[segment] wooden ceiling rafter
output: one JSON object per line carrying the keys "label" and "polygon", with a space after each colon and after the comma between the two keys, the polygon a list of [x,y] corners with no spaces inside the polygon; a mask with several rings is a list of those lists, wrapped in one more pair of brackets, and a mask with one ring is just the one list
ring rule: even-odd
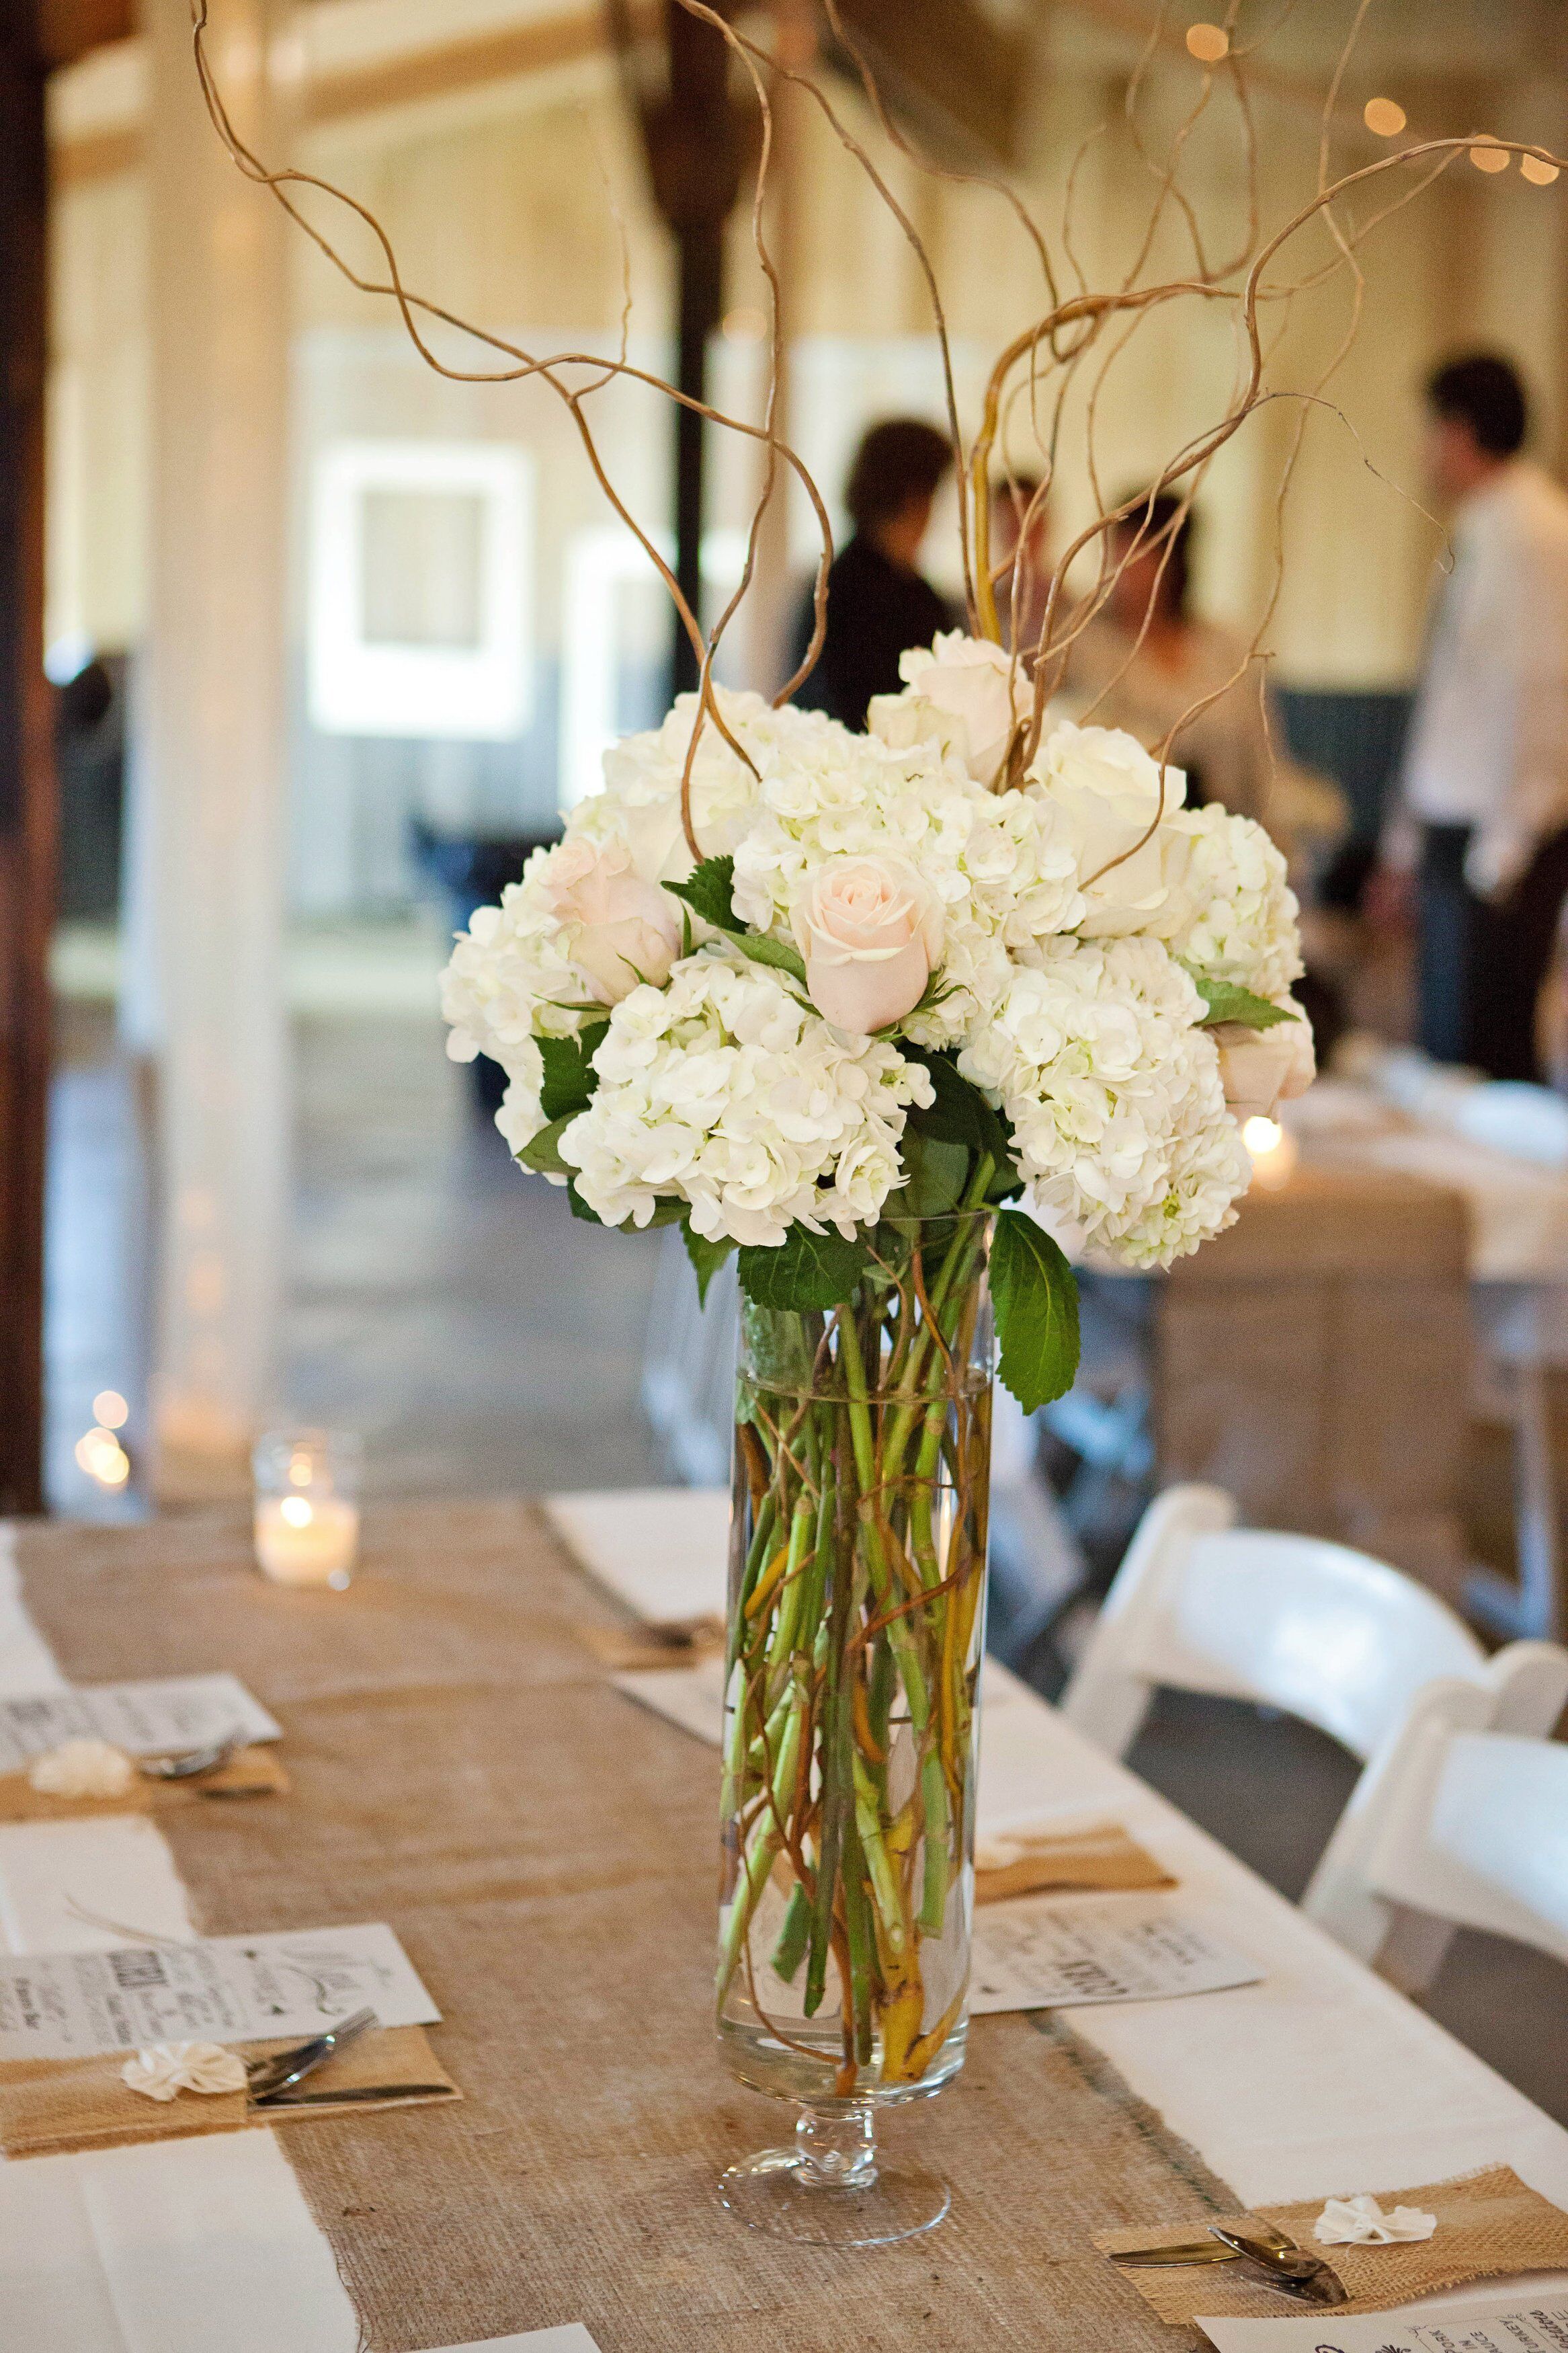
{"label": "wooden ceiling rafter", "polygon": [[35,0],[35,22],[37,52],[50,69],[78,62],[94,49],[132,37],[139,29],[134,0]]}

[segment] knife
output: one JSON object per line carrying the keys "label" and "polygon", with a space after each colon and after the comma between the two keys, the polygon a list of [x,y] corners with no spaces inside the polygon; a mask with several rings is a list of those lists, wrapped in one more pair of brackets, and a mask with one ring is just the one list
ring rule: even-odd
{"label": "knife", "polygon": [[292,2093],[269,2097],[264,2104],[268,2111],[307,2107],[386,2102],[439,2096],[456,2097],[454,2086],[444,2083],[374,2086],[363,2085],[331,2091]]}
{"label": "knife", "polygon": [[1110,2260],[1122,2266],[1131,2268],[1145,2267],[1152,2268],[1227,2263],[1240,2260],[1237,2251],[1210,2239],[1202,2242],[1110,2252]]}

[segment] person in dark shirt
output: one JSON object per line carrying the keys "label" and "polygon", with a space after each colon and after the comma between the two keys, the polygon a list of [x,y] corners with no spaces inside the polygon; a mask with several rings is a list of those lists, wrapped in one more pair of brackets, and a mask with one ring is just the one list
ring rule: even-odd
{"label": "person in dark shirt", "polygon": [[[920,419],[890,419],[871,427],[860,445],[845,493],[855,530],[829,573],[826,634],[819,659],[794,699],[805,707],[824,711],[851,729],[863,731],[871,697],[900,691],[899,656],[908,649],[929,646],[937,633],[955,625],[947,603],[917,570],[918,553],[928,528],[936,492],[953,460],[947,437]],[[809,591],[799,614],[792,654],[792,670],[805,659],[815,622]]]}

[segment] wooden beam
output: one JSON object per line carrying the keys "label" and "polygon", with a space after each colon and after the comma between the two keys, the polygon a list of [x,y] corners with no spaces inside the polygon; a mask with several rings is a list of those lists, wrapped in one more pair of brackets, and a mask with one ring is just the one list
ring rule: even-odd
{"label": "wooden beam", "polygon": [[49,692],[43,670],[47,169],[44,60],[29,0],[0,0],[0,1516],[41,1511],[43,1435],[43,1225],[51,1012],[47,960],[53,915],[56,805]]}
{"label": "wooden beam", "polygon": [[138,29],[134,0],[37,0],[37,38],[38,51],[47,66],[52,68],[73,63],[95,48],[130,37]]}
{"label": "wooden beam", "polygon": [[1029,45],[1024,33],[1001,26],[970,0],[839,0],[847,32],[865,57],[887,101],[943,161],[1005,166],[1015,157],[1019,112],[1028,69]]}

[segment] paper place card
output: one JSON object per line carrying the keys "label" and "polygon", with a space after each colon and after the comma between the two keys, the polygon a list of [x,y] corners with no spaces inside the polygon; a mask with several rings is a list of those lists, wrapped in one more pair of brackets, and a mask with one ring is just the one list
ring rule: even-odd
{"label": "paper place card", "polygon": [[437,2349],[437,2353],[600,2353],[596,2344],[585,2328],[579,2324]]}
{"label": "paper place card", "polygon": [[32,1758],[75,1738],[96,1737],[135,1756],[198,1748],[236,1736],[245,1744],[280,1739],[281,1728],[233,1674],[223,1673],[93,1686],[0,1700],[0,1777],[24,1770]]}
{"label": "paper place card", "polygon": [[646,1669],[615,1674],[612,1679],[616,1689],[715,1749],[722,1746],[724,1721],[724,1659],[720,1654],[689,1668]]}
{"label": "paper place card", "polygon": [[1511,2295],[1424,2313],[1381,2312],[1361,2318],[1345,2318],[1322,2311],[1309,2318],[1258,2320],[1198,2318],[1196,2323],[1219,2353],[1562,2353],[1568,2345],[1568,2302],[1555,2296],[1539,2301],[1521,2300],[1517,2290]]}
{"label": "paper place card", "polygon": [[969,2009],[973,2014],[1168,1999],[1258,1983],[1265,1973],[1253,1962],[1212,1936],[1191,1914],[1163,1902],[1119,1896],[1104,1899],[1026,1898],[984,1908],[975,1915]]}
{"label": "paper place card", "polygon": [[441,2017],[389,1926],[375,1924],[337,1928],[0,1959],[0,2062],[76,2058],[174,2041],[243,2042],[317,2034],[364,2006],[373,2007],[383,2028],[437,2023]]}

